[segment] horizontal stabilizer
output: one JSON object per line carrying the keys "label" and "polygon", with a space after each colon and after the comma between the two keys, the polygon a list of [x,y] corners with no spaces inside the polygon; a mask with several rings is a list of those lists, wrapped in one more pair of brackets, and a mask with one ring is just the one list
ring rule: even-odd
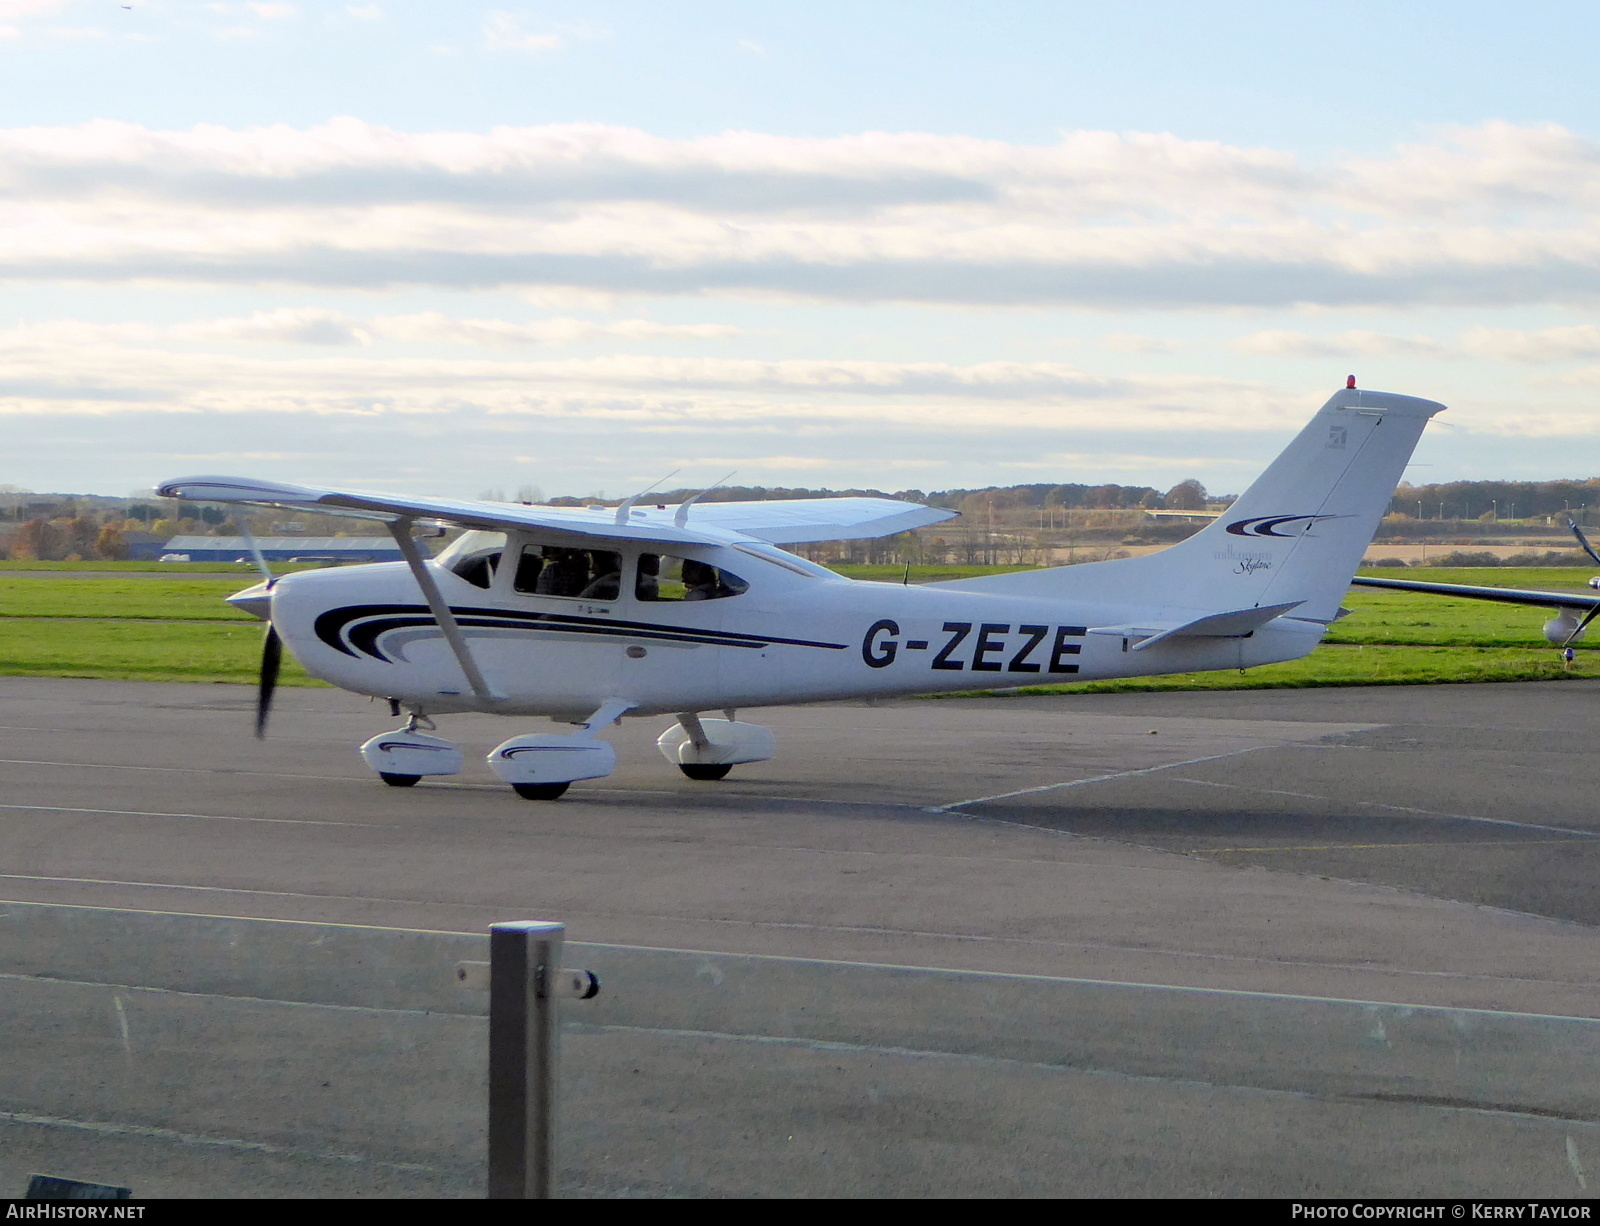
{"label": "horizontal stabilizer", "polygon": [[1588,611],[1600,607],[1600,596],[1573,592],[1559,592],[1375,578],[1355,577],[1351,585],[1466,598],[1530,606]]}
{"label": "horizontal stabilizer", "polygon": [[1303,602],[1295,601],[1283,604],[1231,611],[1203,616],[1185,622],[1167,621],[1151,621],[1136,625],[1097,627],[1088,629],[1088,634],[1141,639],[1131,650],[1142,651],[1170,638],[1191,637],[1244,637],[1274,619],[1296,608]]}

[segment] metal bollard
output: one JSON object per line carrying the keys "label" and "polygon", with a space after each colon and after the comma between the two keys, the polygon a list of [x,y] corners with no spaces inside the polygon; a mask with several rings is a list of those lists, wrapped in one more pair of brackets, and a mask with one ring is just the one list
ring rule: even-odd
{"label": "metal bollard", "polygon": [[589,999],[599,992],[599,981],[588,971],[560,970],[565,927],[554,922],[510,922],[491,925],[489,977],[490,1005],[489,1080],[488,1199],[542,1199],[551,1197],[556,1123],[558,1051],[558,999]]}

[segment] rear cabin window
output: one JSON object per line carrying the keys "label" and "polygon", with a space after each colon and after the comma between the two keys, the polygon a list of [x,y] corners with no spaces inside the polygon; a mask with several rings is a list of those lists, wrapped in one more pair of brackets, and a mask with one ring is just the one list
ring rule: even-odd
{"label": "rear cabin window", "polygon": [[521,551],[513,581],[514,590],[523,594],[611,601],[620,598],[622,556],[614,552],[528,544]]}
{"label": "rear cabin window", "polygon": [[698,561],[667,555],[642,554],[639,559],[635,590],[636,599],[647,602],[694,601],[718,599],[739,595],[747,590],[749,584],[730,572]]}

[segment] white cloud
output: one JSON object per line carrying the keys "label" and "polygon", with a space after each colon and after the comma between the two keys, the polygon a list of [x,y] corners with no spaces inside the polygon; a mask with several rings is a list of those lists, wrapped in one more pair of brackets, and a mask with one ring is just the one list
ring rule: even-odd
{"label": "white cloud", "polygon": [[1267,330],[1250,334],[1231,341],[1228,348],[1237,353],[1278,357],[1312,358],[1374,356],[1450,357],[1457,354],[1451,346],[1426,336],[1403,336],[1367,330],[1354,330],[1337,333],[1314,335],[1292,330]]}
{"label": "white cloud", "polygon": [[[536,360],[411,357],[370,358],[341,351],[326,357],[268,358],[172,347],[170,342],[260,339],[351,345],[362,341],[347,318],[275,312],[207,325],[87,325],[66,321],[0,331],[0,415],[265,412],[368,417],[447,416],[464,411],[564,423],[593,432],[621,424],[657,432],[726,427],[799,435],[859,423],[866,404],[874,424],[966,435],[1015,429],[1254,430],[1292,425],[1307,409],[1295,399],[1248,382],[1201,376],[1109,378],[1057,363],[949,363],[699,358],[634,355]],[[374,332],[405,338],[439,323],[426,315],[367,321]]]}
{"label": "white cloud", "polygon": [[[382,486],[415,471],[415,488],[471,495],[490,482],[511,488],[531,480],[562,492],[645,483],[683,461],[699,462],[706,481],[735,466],[762,474],[766,483],[943,487],[1020,480],[1131,480],[1161,484],[1196,475],[1214,488],[1239,488],[1315,409],[1322,396],[1303,387],[1193,374],[1116,376],[1057,362],[933,362],[738,358],[621,353],[575,357],[538,357],[513,346],[564,342],[532,330],[553,325],[614,329],[653,321],[451,319],[432,312],[361,317],[312,306],[182,323],[52,321],[0,330],[0,418],[8,419],[2,476],[39,488],[124,489],[200,463],[175,456],[235,453],[242,438],[292,443],[303,459],[261,460],[265,476]],[[1600,407],[1583,386],[1467,396],[1450,416],[1503,453],[1506,440],[1566,439],[1565,452],[1583,454],[1574,441],[1600,439]]]}
{"label": "white cloud", "polygon": [[71,0],[0,0],[0,21],[12,21],[56,14],[67,8]]}
{"label": "white cloud", "polygon": [[1183,343],[1173,339],[1150,336],[1145,334],[1116,332],[1095,339],[1095,343],[1123,352],[1149,354],[1164,354],[1176,352]]}
{"label": "white cloud", "polygon": [[563,43],[561,35],[552,33],[534,33],[524,30],[521,17],[503,10],[492,10],[485,17],[483,24],[484,45],[495,50],[542,51],[558,49]]}
{"label": "white cloud", "polygon": [[265,20],[284,20],[294,17],[297,12],[297,5],[286,3],[273,3],[247,2],[244,7],[252,11],[259,17]]}
{"label": "white cloud", "polygon": [[761,58],[767,58],[770,54],[766,47],[756,41],[748,39],[740,39],[737,43],[738,49],[747,54]]}
{"label": "white cloud", "polygon": [[1029,460],[1012,462],[1009,467],[1053,468],[1059,470],[1091,468],[1101,472],[1123,472],[1141,474],[1176,469],[1189,471],[1243,468],[1253,471],[1259,467],[1257,460],[1232,456],[1176,456],[1145,453],[1110,453],[1052,452]]}
{"label": "white cloud", "polygon": [[[9,24],[13,22],[27,22],[34,19],[54,16],[67,8],[71,0],[0,0],[0,40],[22,38],[25,30],[19,25]],[[52,35],[59,32],[51,30]]]}
{"label": "white cloud", "polygon": [[38,343],[92,345],[105,342],[154,343],[169,340],[224,343],[258,343],[329,346],[366,345],[382,342],[465,346],[493,349],[571,345],[603,340],[695,340],[724,339],[740,335],[743,329],[722,324],[664,324],[644,319],[595,321],[572,318],[553,318],[527,322],[477,318],[454,318],[439,312],[360,317],[321,308],[281,308],[245,316],[163,325],[140,323],[92,323],[76,320],[60,320],[0,330],[0,348]]}
{"label": "white cloud", "polygon": [[356,20],[369,21],[380,20],[383,16],[383,12],[379,5],[374,3],[355,5],[346,5],[346,13]]}
{"label": "white cloud", "polygon": [[1470,354],[1504,361],[1533,364],[1551,363],[1600,357],[1600,327],[1593,325],[1575,325],[1534,330],[1521,330],[1480,327],[1468,331],[1462,338],[1463,349]]}
{"label": "white cloud", "polygon": [[[1287,153],[1156,135],[1073,132],[1048,147],[912,133],[815,139],[742,132],[678,141],[624,128],[577,124],[458,133],[408,133],[346,118],[313,128],[155,130],[106,120],[65,128],[0,129],[0,275],[14,279],[131,280],[377,289],[401,284],[611,294],[707,294],[863,302],[884,301],[1134,308],[1225,306],[1582,303],[1600,299],[1600,147],[1557,129],[1487,125],[1378,161],[1306,166]],[[1345,336],[1338,351],[1422,353],[1425,338]]]}

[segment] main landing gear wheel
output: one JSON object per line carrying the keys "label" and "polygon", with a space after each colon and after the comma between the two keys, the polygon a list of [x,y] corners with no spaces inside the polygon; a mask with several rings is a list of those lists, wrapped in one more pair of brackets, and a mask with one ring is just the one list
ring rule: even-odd
{"label": "main landing gear wheel", "polygon": [[513,788],[517,795],[525,799],[534,800],[554,800],[560,798],[568,789],[571,784],[567,782],[542,784],[512,784]]}
{"label": "main landing gear wheel", "polygon": [[692,780],[701,781],[716,781],[724,778],[732,771],[732,764],[702,764],[680,763],[679,768],[685,776]]}
{"label": "main landing gear wheel", "polygon": [[381,780],[389,786],[402,788],[411,787],[418,783],[422,776],[410,774],[379,772]]}

